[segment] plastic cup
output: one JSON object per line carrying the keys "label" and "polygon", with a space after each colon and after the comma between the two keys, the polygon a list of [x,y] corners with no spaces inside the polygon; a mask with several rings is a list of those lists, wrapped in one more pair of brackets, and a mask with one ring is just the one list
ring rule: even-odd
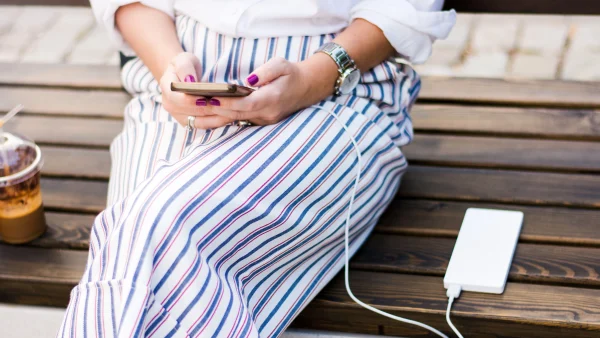
{"label": "plastic cup", "polygon": [[0,138],[0,237],[5,243],[18,244],[29,242],[42,235],[47,228],[43,207],[40,182],[41,168],[43,164],[41,150],[37,145],[30,141],[15,135],[5,132]]}

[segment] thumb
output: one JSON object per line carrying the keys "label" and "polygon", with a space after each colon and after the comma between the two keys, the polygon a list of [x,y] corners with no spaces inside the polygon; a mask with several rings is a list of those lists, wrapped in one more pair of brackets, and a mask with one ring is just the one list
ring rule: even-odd
{"label": "thumb", "polygon": [[177,55],[171,62],[178,77],[179,81],[188,82],[195,82],[199,81],[202,75],[200,63],[197,57],[191,53],[185,52]]}
{"label": "thumb", "polygon": [[251,86],[262,86],[269,83],[273,81],[279,77],[287,74],[291,66],[289,61],[281,57],[277,57],[271,59],[267,62],[259,67],[246,78],[246,82]]}

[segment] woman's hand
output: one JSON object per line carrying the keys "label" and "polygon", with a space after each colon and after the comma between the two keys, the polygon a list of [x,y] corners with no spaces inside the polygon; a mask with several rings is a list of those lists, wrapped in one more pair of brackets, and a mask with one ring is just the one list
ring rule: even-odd
{"label": "woman's hand", "polygon": [[217,115],[204,109],[207,105],[207,99],[202,97],[194,96],[179,92],[175,92],[171,90],[171,82],[194,82],[201,77],[202,68],[197,57],[191,53],[183,52],[174,57],[170,62],[160,80],[160,86],[162,93],[162,100],[163,108],[167,111],[183,126],[187,126],[188,120],[188,116],[196,116],[195,123],[195,128],[206,129],[218,128],[234,121],[227,116]]}
{"label": "woman's hand", "polygon": [[248,85],[261,87],[246,97],[238,98],[214,98],[209,101],[209,106],[203,109],[208,114],[212,114],[232,120],[247,120],[257,125],[267,125],[277,123],[300,109],[305,108],[320,101],[333,93],[333,88],[337,74],[337,66],[330,57],[322,53],[317,53],[305,61],[297,63],[290,62],[283,58],[274,58],[258,68],[247,78]]}

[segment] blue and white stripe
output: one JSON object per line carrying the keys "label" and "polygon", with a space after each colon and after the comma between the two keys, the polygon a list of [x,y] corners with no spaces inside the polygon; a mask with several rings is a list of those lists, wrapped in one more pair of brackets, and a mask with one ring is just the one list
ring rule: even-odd
{"label": "blue and white stripe", "polygon": [[[275,337],[280,335],[294,318],[344,265],[344,222],[357,165],[355,149],[349,136],[330,113],[336,113],[357,141],[363,159],[360,180],[353,208],[350,233],[352,254],[361,245],[396,192],[407,164],[399,148],[412,140],[412,125],[408,113],[419,91],[419,77],[410,67],[385,62],[364,74],[361,83],[351,95],[328,99],[315,106],[299,111],[276,125],[243,127],[227,126],[210,130],[189,131],[178,125],[163,108],[157,82],[138,58],[126,63],[122,73],[125,87],[134,97],[125,109],[125,128],[111,146],[112,166],[107,209],[100,214],[93,225],[88,264],[80,284],[74,290],[58,337]],[[333,39],[335,35],[253,39],[234,38],[215,33],[186,16],[177,18],[177,30],[184,49],[197,55],[203,66],[202,81],[225,82],[240,81],[275,55],[296,62],[308,57],[322,44]]]}

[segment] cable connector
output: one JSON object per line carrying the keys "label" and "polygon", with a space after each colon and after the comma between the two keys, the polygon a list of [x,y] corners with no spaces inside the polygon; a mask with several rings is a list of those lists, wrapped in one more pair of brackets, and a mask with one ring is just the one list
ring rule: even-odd
{"label": "cable connector", "polygon": [[459,297],[462,290],[461,286],[457,285],[450,285],[448,289],[447,290],[446,294],[448,298],[453,298],[455,299]]}
{"label": "cable connector", "polygon": [[463,338],[462,334],[456,328],[453,324],[450,319],[450,312],[454,299],[458,298],[460,295],[462,289],[461,286],[457,285],[450,285],[448,289],[446,294],[449,299],[446,314],[446,320],[448,324],[456,335],[460,338]]}

